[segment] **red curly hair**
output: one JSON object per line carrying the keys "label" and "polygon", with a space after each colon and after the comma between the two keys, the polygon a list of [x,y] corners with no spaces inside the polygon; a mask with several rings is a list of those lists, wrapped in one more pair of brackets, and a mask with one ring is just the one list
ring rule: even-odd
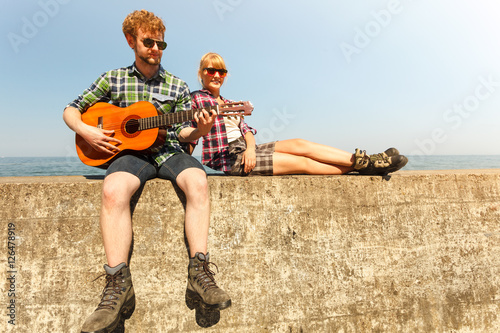
{"label": "red curly hair", "polygon": [[140,29],[144,32],[151,33],[155,33],[160,32],[164,37],[164,33],[166,29],[161,18],[158,17],[153,13],[143,9],[139,11],[137,10],[129,14],[125,19],[122,26],[122,30],[124,35],[129,34],[135,36],[137,35],[138,29]]}

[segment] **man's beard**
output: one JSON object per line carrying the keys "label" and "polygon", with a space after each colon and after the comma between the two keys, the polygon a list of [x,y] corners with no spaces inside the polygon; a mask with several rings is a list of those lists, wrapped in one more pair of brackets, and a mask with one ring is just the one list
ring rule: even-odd
{"label": "man's beard", "polygon": [[149,57],[141,56],[138,57],[144,62],[150,65],[157,65],[161,63],[161,57],[158,57],[154,59]]}

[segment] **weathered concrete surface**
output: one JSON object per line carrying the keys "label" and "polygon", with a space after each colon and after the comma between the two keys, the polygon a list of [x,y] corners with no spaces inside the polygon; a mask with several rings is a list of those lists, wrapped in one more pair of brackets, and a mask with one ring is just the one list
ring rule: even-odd
{"label": "weathered concrete surface", "polygon": [[[190,311],[184,301],[187,267],[187,254],[184,241],[183,208],[170,182],[155,179],[147,184],[137,204],[134,215],[135,243],[131,266],[137,298],[136,312],[125,324],[128,332],[499,332],[500,326],[500,170],[467,171],[398,172],[388,181],[375,177],[351,176],[297,176],[241,178],[210,176],[212,215],[209,245],[213,261],[220,267],[216,279],[232,296],[233,306],[217,315]],[[101,274],[104,261],[98,222],[102,180],[79,177],[0,178],[1,266],[2,273],[0,331],[25,332],[78,332],[83,320],[95,309],[104,280],[92,281]],[[8,239],[9,223],[15,236],[15,260],[9,269]],[[15,301],[15,327],[8,323],[9,303]],[[15,289],[15,297],[8,297],[11,289]]]}

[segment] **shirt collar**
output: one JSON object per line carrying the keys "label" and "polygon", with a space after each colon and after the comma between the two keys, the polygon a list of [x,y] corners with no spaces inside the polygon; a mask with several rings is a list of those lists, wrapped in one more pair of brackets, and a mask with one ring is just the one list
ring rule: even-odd
{"label": "shirt collar", "polygon": [[[144,75],[137,69],[135,61],[129,68],[128,74],[131,76],[137,76],[143,79],[145,79]],[[164,69],[160,63],[160,66],[158,72],[149,80],[154,80],[160,78],[165,79],[166,75],[166,71]]]}
{"label": "shirt collar", "polygon": [[[214,95],[208,90],[206,89],[202,89],[199,91],[206,93],[215,99]],[[221,94],[220,97],[224,102],[228,102],[227,101]]]}

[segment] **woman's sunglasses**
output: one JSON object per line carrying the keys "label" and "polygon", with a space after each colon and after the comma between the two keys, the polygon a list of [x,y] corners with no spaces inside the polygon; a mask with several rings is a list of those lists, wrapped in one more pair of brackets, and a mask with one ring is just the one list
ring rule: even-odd
{"label": "woman's sunglasses", "polygon": [[142,40],[143,45],[147,48],[150,48],[154,47],[155,42],[159,50],[165,50],[167,46],[167,44],[165,41],[155,40],[150,38],[146,38]]}
{"label": "woman's sunglasses", "polygon": [[228,71],[225,69],[206,68],[205,68],[202,70],[206,70],[208,75],[210,76],[214,76],[216,72],[218,72],[221,78],[222,78],[226,76]]}

